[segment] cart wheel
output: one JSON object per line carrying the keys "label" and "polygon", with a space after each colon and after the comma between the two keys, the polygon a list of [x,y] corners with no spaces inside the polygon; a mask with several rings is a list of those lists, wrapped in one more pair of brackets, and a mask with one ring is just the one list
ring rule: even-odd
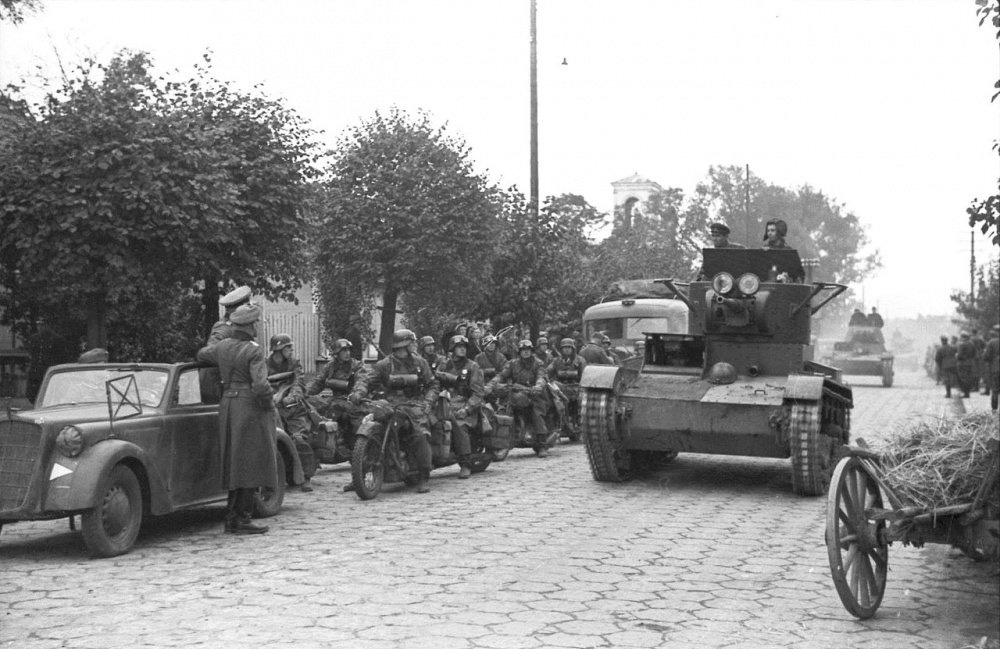
{"label": "cart wheel", "polygon": [[885,534],[885,521],[873,521],[866,516],[865,510],[873,507],[882,508],[882,499],[878,486],[856,457],[846,457],[835,468],[828,495],[826,538],[831,574],[838,594],[846,610],[859,619],[867,619],[873,616],[879,607],[885,591],[888,562],[888,545]]}

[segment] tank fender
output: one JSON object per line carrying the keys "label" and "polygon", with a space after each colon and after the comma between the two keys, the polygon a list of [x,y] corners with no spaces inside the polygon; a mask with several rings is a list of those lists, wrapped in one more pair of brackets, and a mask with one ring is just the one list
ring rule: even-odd
{"label": "tank fender", "polygon": [[290,436],[283,429],[279,428],[277,430],[276,450],[283,455],[286,461],[286,471],[291,470],[291,485],[301,485],[305,480],[304,473],[300,457]]}
{"label": "tank fender", "polygon": [[785,388],[785,400],[797,400],[820,401],[823,395],[823,391],[825,376],[803,375],[790,375]]}
{"label": "tank fender", "polygon": [[[108,439],[85,449],[78,457],[71,459],[61,457],[54,463],[46,494],[44,509],[48,511],[75,511],[93,508],[97,503],[100,481],[116,464],[126,461],[142,466],[137,476],[149,493],[150,513],[166,511],[169,507],[165,485],[157,472],[149,469],[151,465],[145,452],[139,446],[120,439]],[[60,476],[56,474],[68,470]]]}
{"label": "tank fender", "polygon": [[580,383],[581,388],[588,389],[594,389],[613,390],[619,382],[620,368],[616,366],[604,365],[588,365],[584,368]]}

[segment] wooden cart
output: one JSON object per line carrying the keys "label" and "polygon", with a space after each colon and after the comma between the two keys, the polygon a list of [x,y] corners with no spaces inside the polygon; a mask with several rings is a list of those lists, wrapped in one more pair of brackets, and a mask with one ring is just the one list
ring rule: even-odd
{"label": "wooden cart", "polygon": [[[997,440],[990,441],[991,463],[984,480],[972,502],[933,509],[908,506],[886,484],[878,455],[864,448],[849,447],[849,454],[838,463],[832,476],[828,494],[826,541],[832,577],[838,594],[845,608],[860,620],[872,617],[880,606],[886,587],[889,545],[896,540],[919,548],[925,543],[948,543],[976,559],[997,559],[999,517],[996,499],[1000,457]],[[883,496],[891,507],[885,509]]]}

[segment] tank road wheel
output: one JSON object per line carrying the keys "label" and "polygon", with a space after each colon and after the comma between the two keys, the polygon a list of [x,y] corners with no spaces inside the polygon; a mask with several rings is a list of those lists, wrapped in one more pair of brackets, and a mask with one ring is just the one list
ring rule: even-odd
{"label": "tank road wheel", "polygon": [[280,512],[285,494],[287,479],[285,461],[280,449],[275,448],[276,459],[276,485],[275,489],[267,488],[257,489],[254,495],[253,510],[253,515],[258,518],[263,518],[275,516]]}
{"label": "tank road wheel", "polygon": [[885,521],[872,521],[866,516],[865,509],[882,507],[881,495],[877,484],[855,457],[846,457],[836,466],[828,496],[826,538],[831,574],[838,594],[846,610],[860,619],[867,619],[873,616],[879,607],[885,591],[888,561],[888,544],[885,539]]}
{"label": "tank road wheel", "polygon": [[893,363],[890,361],[884,361],[881,366],[882,384],[885,387],[892,387],[894,374],[893,369]]}
{"label": "tank road wheel", "polygon": [[610,392],[583,390],[581,394],[581,428],[586,451],[594,479],[603,482],[623,482],[631,477],[631,458],[618,433],[615,414],[616,400]]}
{"label": "tank road wheel", "polygon": [[381,450],[381,445],[379,440],[363,436],[357,436],[351,461],[352,481],[355,492],[361,500],[373,499],[378,496],[383,485],[385,466]]}
{"label": "tank road wheel", "polygon": [[88,551],[95,557],[104,558],[124,554],[131,549],[139,533],[143,516],[143,502],[140,484],[133,471],[123,464],[114,466],[102,482],[96,506],[82,513],[82,535]]}
{"label": "tank road wheel", "polygon": [[822,495],[827,489],[840,444],[821,432],[821,419],[820,404],[816,402],[796,402],[791,405],[789,421],[789,438],[791,457],[793,491],[799,495],[814,496]]}

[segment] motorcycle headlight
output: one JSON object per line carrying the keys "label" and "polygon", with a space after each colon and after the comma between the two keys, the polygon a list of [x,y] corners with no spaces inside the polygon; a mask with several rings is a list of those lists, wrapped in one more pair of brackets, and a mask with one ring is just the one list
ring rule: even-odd
{"label": "motorcycle headlight", "polygon": [[734,278],[728,273],[723,272],[718,274],[713,278],[712,283],[713,290],[720,295],[728,294],[732,289],[734,285]]}
{"label": "motorcycle headlight", "polygon": [[75,457],[81,453],[85,445],[85,441],[82,432],[74,426],[70,425],[63,428],[59,433],[56,439],[56,447],[59,452],[68,457]]}
{"label": "motorcycle headlight", "polygon": [[741,293],[747,296],[754,295],[759,289],[760,285],[760,281],[759,277],[751,273],[745,273],[737,280],[737,285]]}

